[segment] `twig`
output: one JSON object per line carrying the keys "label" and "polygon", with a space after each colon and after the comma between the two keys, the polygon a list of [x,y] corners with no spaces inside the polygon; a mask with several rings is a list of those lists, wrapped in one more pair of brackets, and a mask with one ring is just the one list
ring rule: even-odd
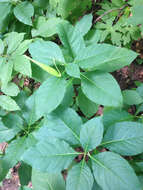
{"label": "twig", "polygon": [[100,20],[103,19],[101,18],[108,14],[114,11],[120,10],[118,11],[120,11],[124,9],[124,8],[128,6],[128,4],[126,4],[120,8],[112,9],[107,11],[103,14],[96,18],[95,22],[94,23],[94,24]]}

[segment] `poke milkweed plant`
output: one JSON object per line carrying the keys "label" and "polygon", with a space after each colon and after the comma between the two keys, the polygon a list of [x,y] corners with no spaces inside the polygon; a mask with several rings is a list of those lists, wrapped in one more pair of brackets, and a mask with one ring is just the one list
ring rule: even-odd
{"label": "poke milkweed plant", "polygon": [[[0,43],[0,84],[2,95],[0,95],[0,142],[7,142],[8,146],[5,151],[0,154],[0,182],[4,179],[10,169],[20,162],[19,175],[21,185],[20,190],[27,190],[29,181],[32,181],[34,190],[74,190],[94,190],[98,189],[105,190],[142,190],[141,180],[142,174],[143,133],[142,116],[135,115],[131,115],[126,111],[129,105],[135,104],[142,106],[143,101],[142,92],[142,85],[135,90],[121,92],[119,85],[111,73],[123,67],[131,64],[138,54],[129,49],[118,47],[103,43],[98,45],[97,38],[92,39],[89,33],[92,23],[92,15],[90,14],[85,16],[73,26],[69,22],[62,19],[54,25],[54,33],[52,29],[50,39],[46,31],[43,35],[39,26],[35,29],[37,33],[33,39],[25,40],[23,33],[13,32],[13,31],[2,36]],[[13,82],[13,78],[19,73],[41,82],[41,86],[30,95],[22,90],[20,92],[18,86]],[[98,117],[94,115],[97,112],[99,105],[104,106],[104,114]],[[51,40],[51,36],[56,33],[59,36],[59,45]],[[19,6],[19,3],[29,3],[26,1],[21,2],[17,1],[13,6]],[[13,8],[14,13],[19,10],[18,8]],[[44,25],[49,21],[44,20]],[[56,3],[58,11],[62,11],[58,7]]]}

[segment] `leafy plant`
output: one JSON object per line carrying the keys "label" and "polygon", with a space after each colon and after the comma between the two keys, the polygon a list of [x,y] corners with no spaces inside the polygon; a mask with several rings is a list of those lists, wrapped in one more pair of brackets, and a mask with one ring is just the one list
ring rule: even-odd
{"label": "leafy plant", "polygon": [[102,22],[95,23],[95,28],[100,30],[101,31],[102,31],[100,36],[99,41],[102,42],[109,40],[111,40],[112,44],[114,44],[118,46],[124,46],[129,44],[133,41],[131,40],[138,40],[136,39],[140,38],[140,29],[137,25],[130,22],[129,20],[132,20],[132,17],[131,19],[129,18],[131,13],[129,4],[127,4],[123,1],[116,1],[116,0],[111,3],[108,1],[103,2],[105,3],[101,3],[102,7],[102,10],[98,11],[99,16],[100,14],[99,19],[101,16]]}
{"label": "leafy plant", "polygon": [[[112,190],[116,189],[121,190],[140,190],[143,188],[142,177],[143,165],[142,161],[143,157],[143,119],[142,115],[143,107],[143,88],[142,83],[136,88],[122,90],[114,77],[114,72],[126,66],[128,66],[137,58],[138,54],[130,49],[111,45],[111,41],[118,46],[126,45],[134,39],[138,39],[140,28],[136,25],[140,23],[132,24],[134,17],[129,18],[131,11],[135,9],[136,5],[131,1],[127,2],[132,8],[126,6],[125,2],[121,0],[104,1],[98,13],[101,16],[97,18],[95,26],[92,13],[85,14],[85,16],[77,20],[85,11],[89,11],[91,5],[91,1],[76,2],[64,0],[36,0],[30,1],[2,0],[0,3],[0,29],[1,33],[0,38],[0,143],[6,142],[7,146],[5,150],[0,153],[0,181],[3,181],[9,172],[9,170],[19,163],[18,173],[21,185],[18,190],[29,190],[28,184],[31,180],[34,190],[58,190],[69,190],[73,189],[80,190]],[[23,80],[26,79],[32,83],[33,87],[24,88]],[[129,108],[136,107],[135,113],[129,114]],[[99,109],[103,109],[102,113],[98,114]],[[98,22],[101,18],[103,23]]]}

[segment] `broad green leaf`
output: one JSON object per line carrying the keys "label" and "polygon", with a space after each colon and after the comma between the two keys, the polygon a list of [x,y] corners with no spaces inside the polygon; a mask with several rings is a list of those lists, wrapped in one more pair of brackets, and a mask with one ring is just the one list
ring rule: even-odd
{"label": "broad green leaf", "polygon": [[14,14],[17,19],[21,22],[27,25],[32,25],[32,22],[31,18],[34,14],[34,8],[32,4],[27,1],[23,2],[20,2],[14,9]]}
{"label": "broad green leaf", "polygon": [[74,94],[74,90],[72,82],[72,78],[71,81],[70,80],[68,84],[67,82],[67,86],[66,91],[64,97],[62,101],[58,107],[60,110],[60,108],[63,109],[70,107],[73,103],[74,99],[73,100]]}
{"label": "broad green leaf", "polygon": [[46,1],[48,0],[34,0],[34,3],[33,1],[34,6],[41,8],[45,8],[43,9],[47,8],[47,7],[49,3],[49,2]]}
{"label": "broad green leaf", "polygon": [[132,11],[132,15],[128,18],[128,23],[134,25],[136,25],[143,24],[142,16],[143,14],[142,10],[143,8],[143,4],[142,0],[140,1],[135,1],[135,3],[131,10]]}
{"label": "broad green leaf", "polygon": [[95,180],[93,186],[92,190],[102,190],[99,185],[98,185],[96,181]]}
{"label": "broad green leaf", "polygon": [[5,2],[1,3],[3,2],[0,2],[0,19],[1,17],[0,22],[0,32],[4,32],[6,29],[9,23],[10,15],[11,17],[11,11],[12,5],[9,3]]}
{"label": "broad green leaf", "polygon": [[103,33],[101,31],[96,29],[95,31],[95,29],[91,29],[85,37],[85,40],[86,46],[90,46],[94,44],[97,44],[99,42],[101,33]]}
{"label": "broad green leaf", "polygon": [[14,167],[17,163],[19,161],[21,161],[21,157],[26,150],[26,149],[31,148],[29,147],[35,144],[35,140],[33,136],[31,135],[30,134],[27,138],[25,137],[20,138],[13,141],[12,142],[8,147],[6,150],[4,157],[2,159],[2,172],[0,174],[0,181],[4,179],[10,168]]}
{"label": "broad green leaf", "polygon": [[68,53],[71,58],[74,59],[74,57],[80,52],[78,51],[85,47],[84,41],[82,36],[79,31],[75,30],[75,29],[71,24],[67,23],[62,23],[58,25],[58,34],[61,41],[64,47]]}
{"label": "broad green leaf", "polygon": [[39,142],[33,147],[27,150],[24,154],[22,159],[24,159],[22,160],[33,167],[31,168],[33,168],[42,172],[46,172],[55,173],[61,172],[62,170],[67,168],[78,153],[73,150],[66,142],[58,140],[59,139],[53,138],[49,138]]}
{"label": "broad green leaf", "polygon": [[89,99],[95,103],[107,106],[114,107],[121,107],[122,105],[122,96],[120,88],[118,84],[111,74],[107,73],[105,73],[98,71],[94,71],[96,72],[92,72],[86,73],[81,75],[81,87],[83,92]]}
{"label": "broad green leaf", "polygon": [[90,117],[92,116],[96,113],[98,109],[98,105],[86,97],[81,90],[79,90],[78,95],[78,100],[77,98],[78,105],[80,108],[80,109],[86,117]]}
{"label": "broad green leaf", "polygon": [[125,90],[121,93],[123,94],[123,98],[124,104],[131,105],[137,105],[143,103],[143,98],[138,94],[139,93],[134,90]]}
{"label": "broad green leaf", "polygon": [[35,64],[31,62],[32,74],[32,78],[38,82],[43,83],[46,79],[47,81],[47,77],[48,79],[51,75],[36,64]]}
{"label": "broad green leaf", "polygon": [[90,151],[94,149],[101,143],[103,135],[103,127],[102,118],[100,117],[96,117],[86,122],[82,127],[80,133],[80,139],[82,146],[85,150],[86,152],[89,151]]}
{"label": "broad green leaf", "polygon": [[18,106],[14,100],[8,96],[4,95],[0,95],[0,107],[1,107],[6,110],[9,111],[13,111],[20,110],[19,106]]}
{"label": "broad green leaf", "polygon": [[32,29],[32,36],[35,37],[37,36],[48,37],[55,35],[57,32],[57,28],[58,24],[62,23],[63,22],[65,21],[63,20],[62,19],[57,17],[53,18],[48,18],[50,19],[46,20],[45,17],[39,17],[37,22],[36,29]]}
{"label": "broad green leaf", "polygon": [[143,98],[143,84],[141,84],[136,90],[141,97]]}
{"label": "broad green leaf", "polygon": [[124,4],[123,0],[112,0],[112,3],[117,6],[119,6],[119,7],[124,5]]}
{"label": "broad green leaf", "polygon": [[2,62],[0,69],[0,79],[2,88],[7,88],[5,87],[9,84],[8,83],[11,79],[12,72],[13,68],[13,64],[10,60],[8,63],[4,61],[5,62]]}
{"label": "broad green leaf", "polygon": [[23,33],[12,32],[7,34],[6,33],[5,38],[6,36],[5,41],[8,47],[7,52],[7,54],[11,54],[18,48],[22,41],[23,41],[24,37],[25,34]]}
{"label": "broad green leaf", "polygon": [[0,120],[0,142],[5,142],[11,140],[20,130],[21,132],[22,126],[22,122],[19,116],[17,115],[11,114],[9,114],[3,118],[3,121]]}
{"label": "broad green leaf", "polygon": [[49,2],[51,7],[56,10],[57,14],[61,16],[61,17],[65,19],[66,18],[70,16],[71,14],[71,17],[78,17],[80,16],[89,9],[91,8],[91,6],[92,2],[89,0],[80,0],[76,1],[70,0],[50,0]]}
{"label": "broad green leaf", "polygon": [[4,48],[4,44],[2,40],[0,38],[0,55],[3,54]]}
{"label": "broad green leaf", "polygon": [[22,186],[18,189],[21,190],[30,190],[32,189],[26,186]]}
{"label": "broad green leaf", "polygon": [[123,48],[117,47],[107,44],[95,44],[81,49],[78,53],[75,59],[75,63],[79,65],[82,69],[95,70],[95,69],[104,71],[108,72],[112,72],[130,64],[137,56],[137,53],[134,52],[130,50]]}
{"label": "broad green leaf", "polygon": [[2,182],[5,178],[10,168],[9,168],[7,164],[5,164],[3,159],[0,157],[0,182]]}
{"label": "broad green leaf", "polygon": [[62,78],[51,77],[47,79],[32,96],[30,96],[26,102],[27,112],[26,114],[28,119],[31,124],[35,122],[36,120],[40,119],[40,117],[51,112],[58,107],[58,106],[62,101],[63,100],[66,89],[66,81]]}
{"label": "broad green leaf", "polygon": [[32,170],[32,168],[30,166],[23,162],[21,162],[20,168],[18,170],[18,174],[20,182],[20,183],[22,186],[27,185],[28,185],[31,180]]}
{"label": "broad green leaf", "polygon": [[[36,92],[35,103],[36,101],[36,112],[39,113],[49,113],[55,109],[61,102],[64,96],[66,89],[66,81],[62,78],[50,77],[52,78],[46,79],[48,80],[44,82]],[[45,106],[46,105],[48,106]]]}
{"label": "broad green leaf", "polygon": [[20,43],[20,44],[17,48],[13,53],[12,55],[14,56],[18,56],[24,54],[27,50],[28,49],[30,44],[31,44],[32,40],[24,40],[24,41]]}
{"label": "broad green leaf", "polygon": [[72,77],[76,78],[80,78],[80,70],[78,66],[79,65],[77,65],[73,63],[68,63],[65,69],[67,74],[71,76]]}
{"label": "broad green leaf", "polygon": [[116,124],[108,128],[107,132],[104,137],[102,145],[106,147],[110,150],[118,153],[122,155],[135,155],[139,154],[143,152],[143,145],[142,147],[143,141],[143,126],[141,123],[133,122],[119,122],[121,123],[116,123]]}
{"label": "broad green leaf", "polygon": [[33,143],[34,141],[35,143],[34,137],[29,135],[28,137],[25,136],[21,138],[15,140],[10,143],[10,144],[6,150],[5,156],[3,158],[6,163],[11,167],[12,167],[19,161],[21,161],[21,157],[24,153],[26,150],[30,148],[30,144],[32,147]]}
{"label": "broad green leaf", "polygon": [[136,115],[141,112],[143,111],[143,104],[142,104],[138,106],[136,111]]}
{"label": "broad green leaf", "polygon": [[104,129],[107,130],[110,126],[116,124],[114,123],[125,121],[129,121],[133,120],[134,116],[133,118],[133,115],[129,114],[127,111],[119,109],[110,109],[112,110],[108,109],[110,110],[105,110],[103,115],[103,119]]}
{"label": "broad green leaf", "polygon": [[86,164],[87,163],[82,164],[81,162],[80,164],[73,166],[72,169],[69,170],[68,175],[66,182],[66,190],[91,190],[93,185],[93,176],[90,169]]}
{"label": "broad green leaf", "polygon": [[17,94],[19,95],[14,98],[16,102],[23,112],[23,108],[27,99],[28,99],[29,95],[28,93],[22,90],[21,90],[19,94]]}
{"label": "broad green leaf", "polygon": [[55,43],[50,41],[46,41],[38,40],[34,42],[35,43],[30,44],[29,51],[33,59],[46,65],[54,65],[55,67],[55,64],[59,63],[61,64],[65,62],[64,58],[62,54],[62,52],[58,45]]}
{"label": "broad green leaf", "polygon": [[120,156],[114,153],[108,152],[102,152],[104,153],[100,153],[93,157],[92,158],[92,165],[94,176],[98,184],[100,185],[102,189],[107,190],[113,190],[117,189],[122,190],[132,190],[136,189],[137,190],[141,190],[141,186],[137,177],[134,172],[134,171],[127,161]]}
{"label": "broad green leaf", "polygon": [[26,121],[29,126],[33,124],[43,116],[43,115],[42,111],[41,113],[37,113],[36,110],[36,102],[35,100],[36,94],[31,95],[27,100],[26,98],[25,104],[21,107],[23,108],[22,111],[22,115],[23,117]]}
{"label": "broad green leaf", "polygon": [[92,21],[93,17],[92,14],[87,14],[89,15],[86,15],[78,22],[77,23],[75,26],[75,30],[79,31],[82,36],[84,36],[90,29],[92,25]]}
{"label": "broad green leaf", "polygon": [[32,170],[32,185],[34,189],[35,190],[40,190],[38,189],[43,190],[65,190],[65,183],[63,178],[61,174],[62,173],[54,173],[54,171],[51,173],[44,173],[36,170]]}
{"label": "broad green leaf", "polygon": [[10,81],[4,89],[2,86],[1,90],[3,93],[9,96],[17,96],[20,91],[18,87],[15,83],[11,82]]}
{"label": "broad green leaf", "polygon": [[34,133],[34,135],[38,140],[47,139],[50,137],[56,137],[60,139],[68,141],[71,144],[79,144],[80,142],[80,138],[79,138],[82,122],[80,118],[74,110],[70,108],[63,110],[61,109],[57,110],[53,113],[51,114],[46,116],[44,120],[40,129]]}
{"label": "broad green leaf", "polygon": [[141,174],[143,171],[143,162],[142,161],[138,161],[136,162],[133,160],[130,162],[133,168],[137,174]]}
{"label": "broad green leaf", "polygon": [[13,58],[12,62],[13,60],[14,70],[24,75],[31,77],[32,74],[31,65],[30,61],[23,55],[21,55],[13,57]]}
{"label": "broad green leaf", "polygon": [[138,177],[141,184],[142,190],[143,188],[143,175],[139,175]]}

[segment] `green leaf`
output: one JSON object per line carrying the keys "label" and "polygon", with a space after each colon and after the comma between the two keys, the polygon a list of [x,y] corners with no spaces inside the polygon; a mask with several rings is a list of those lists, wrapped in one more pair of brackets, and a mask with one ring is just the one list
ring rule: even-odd
{"label": "green leaf", "polygon": [[30,44],[31,44],[32,40],[24,40],[24,41],[20,43],[20,44],[17,48],[13,53],[12,55],[14,56],[18,56],[24,54],[27,50],[28,49]]}
{"label": "green leaf", "polygon": [[4,44],[2,40],[0,38],[0,55],[3,54],[4,50]]}
{"label": "green leaf", "polygon": [[80,108],[80,109],[86,117],[90,117],[94,115],[97,111],[98,109],[98,105],[94,103],[94,102],[90,100],[85,96],[81,90],[79,90],[78,95],[78,100],[77,98],[78,105]]}
{"label": "green leaf", "polygon": [[132,190],[136,189],[137,190],[141,190],[141,186],[137,177],[134,172],[134,171],[125,159],[114,153],[108,152],[102,152],[104,153],[100,153],[93,157],[92,158],[92,165],[94,176],[98,184],[105,190],[114,190],[118,188],[118,189],[123,190]]}
{"label": "green leaf", "polygon": [[22,186],[18,189],[21,190],[31,190],[31,188],[24,186]]}
{"label": "green leaf", "polygon": [[53,65],[57,63],[63,64],[64,62],[65,64],[65,61],[61,50],[57,44],[53,42],[47,41],[38,40],[34,42],[35,43],[30,44],[29,51],[31,55],[35,60],[40,62],[46,65]]}
{"label": "green leaf", "polygon": [[116,124],[108,128],[107,132],[104,137],[102,145],[109,149],[110,150],[118,153],[124,155],[135,155],[139,154],[143,152],[143,145],[142,147],[143,141],[143,127],[141,123],[133,122],[119,122],[121,123],[116,123]]}
{"label": "green leaf", "polygon": [[23,108],[27,99],[28,99],[28,93],[22,90],[21,90],[19,94],[17,94],[19,95],[15,97],[15,100],[21,109],[22,111],[23,109]]}
{"label": "green leaf", "polygon": [[120,88],[118,84],[114,78],[109,73],[105,73],[98,71],[94,72],[90,72],[85,74],[82,74],[81,83],[81,87],[84,94],[92,101],[98,104],[99,104],[112,107],[121,107],[122,105],[122,96]]}
{"label": "green leaf", "polygon": [[33,168],[42,172],[46,172],[55,173],[61,172],[62,170],[67,168],[78,153],[73,150],[66,142],[58,140],[59,139],[53,138],[49,138],[39,142],[33,147],[27,150],[24,154],[22,159],[24,159],[22,160],[33,167]]}
{"label": "green leaf", "polygon": [[100,117],[96,117],[86,122],[82,127],[80,133],[80,139],[82,146],[85,150],[86,152],[89,151],[90,151],[94,149],[101,143],[103,136],[103,127],[102,118]]}
{"label": "green leaf", "polygon": [[35,5],[33,6],[40,8],[45,8],[43,9],[47,8],[47,7],[49,3],[49,2],[46,1],[48,0],[34,0],[33,4]]}
{"label": "green leaf", "polygon": [[95,29],[91,29],[85,37],[85,41],[87,47],[88,46],[98,43],[96,42],[99,42],[101,33],[101,31],[96,29],[95,31]]}
{"label": "green leaf", "polygon": [[78,53],[75,59],[75,63],[79,65],[82,69],[95,70],[95,69],[104,71],[108,72],[112,72],[130,64],[136,58],[138,54],[130,50],[123,48],[117,47],[107,44],[95,44],[84,48],[82,47]]}
{"label": "green leaf", "polygon": [[8,96],[4,95],[0,95],[0,106],[4,109],[8,111],[13,111],[20,110],[19,106],[18,106],[14,100]]}
{"label": "green leaf", "polygon": [[143,7],[143,2],[141,1],[135,1],[135,3],[131,10],[132,12],[132,17],[131,15],[128,19],[128,23],[134,25],[136,25],[143,24],[142,15],[143,15],[142,11]]}
{"label": "green leaf", "polygon": [[31,142],[35,139],[31,136],[28,137],[26,137],[28,138],[24,137],[17,139],[13,141],[12,142],[8,147],[6,150],[5,156],[3,158],[6,163],[11,167],[13,167],[17,162],[21,160],[21,156],[23,155],[27,148],[28,150],[30,147],[30,145],[27,140],[29,138],[31,145],[33,145],[33,142]]}
{"label": "green leaf", "polygon": [[29,123],[30,121],[30,124],[34,123],[36,120],[40,119],[40,117],[51,112],[58,107],[58,106],[61,102],[63,100],[66,89],[66,81],[62,78],[50,77],[43,83],[35,93],[27,99],[26,103],[27,111],[27,115],[26,113]]}
{"label": "green leaf", "polygon": [[27,185],[29,185],[27,184],[31,181],[32,169],[30,166],[23,162],[22,162],[19,169],[18,170],[18,174],[20,181],[20,183],[22,186]]}
{"label": "green leaf", "polygon": [[25,137],[20,138],[13,141],[12,142],[8,147],[6,150],[4,157],[2,159],[2,172],[0,174],[0,181],[4,179],[10,168],[14,167],[17,163],[19,161],[21,161],[21,157],[25,151],[27,149],[35,143],[35,140],[33,136],[31,135],[30,134],[27,138]]}
{"label": "green leaf", "polygon": [[79,50],[80,50],[85,47],[84,41],[82,36],[81,36],[80,32],[75,29],[74,28],[72,25],[67,22],[63,23],[62,23],[58,25],[58,34],[63,45],[66,50],[73,60],[74,58],[79,52]]}
{"label": "green leaf", "polygon": [[92,25],[92,21],[93,17],[92,14],[87,14],[89,15],[86,15],[78,22],[77,23],[75,26],[75,30],[79,31],[82,36],[84,36],[90,29]]}
{"label": "green leaf", "polygon": [[11,79],[12,72],[13,68],[13,64],[10,60],[7,64],[6,61],[5,62],[4,60],[0,66],[0,79],[2,88],[4,88],[5,89],[8,84],[8,83]]}
{"label": "green leaf", "polygon": [[143,98],[143,84],[141,84],[136,90],[141,97]]}
{"label": "green leaf", "polygon": [[44,121],[43,121],[42,125],[39,130],[34,133],[34,135],[38,140],[47,139],[50,137],[56,137],[62,140],[66,140],[67,141],[71,143],[69,144],[79,144],[80,140],[80,136],[79,138],[82,122],[80,118],[74,110],[70,108],[67,109],[63,110],[61,109],[57,110],[53,113],[49,115],[46,116]]}
{"label": "green leaf", "polygon": [[68,175],[66,182],[66,190],[91,190],[93,185],[93,176],[90,169],[89,168],[86,164],[84,164],[80,163],[80,164],[73,166],[72,169],[69,170]]}
{"label": "green leaf", "polygon": [[34,189],[35,190],[40,190],[38,189],[43,190],[65,190],[65,183],[63,178],[61,174],[59,173],[43,173],[41,172],[36,170],[32,170],[32,185]]}
{"label": "green leaf", "polygon": [[65,19],[66,18],[70,16],[71,14],[71,17],[76,17],[76,16],[78,17],[82,15],[83,13],[87,11],[87,9],[91,7],[91,3],[92,4],[90,0],[80,0],[76,1],[70,0],[50,0],[49,2],[51,7],[55,10],[56,10],[57,14],[61,16],[61,17]]}
{"label": "green leaf", "polygon": [[95,180],[93,186],[92,190],[102,190],[99,185],[98,185],[96,181]]}
{"label": "green leaf", "polygon": [[9,19],[11,15],[11,9],[12,5],[9,3],[5,2],[1,3],[3,2],[0,2],[0,19],[1,17],[0,22],[0,32],[4,32],[6,29],[9,23]]}
{"label": "green leaf", "polygon": [[[10,32],[12,33],[8,33],[4,36],[7,38],[4,39],[8,47],[7,52],[7,54],[11,54],[18,48],[22,41],[23,41],[25,33],[24,35],[24,33]],[[14,40],[11,40],[12,39]]]}
{"label": "green leaf", "polygon": [[125,90],[122,92],[123,96],[123,100],[125,104],[130,105],[137,105],[143,103],[143,100],[141,96],[134,90]]}
{"label": "green leaf", "polygon": [[73,101],[74,94],[74,90],[73,85],[71,80],[70,83],[68,83],[64,97],[58,108],[61,109],[59,108],[64,109],[70,107],[73,103],[74,99]]}
{"label": "green leaf", "polygon": [[32,25],[32,21],[31,18],[34,14],[34,9],[32,4],[26,1],[24,2],[20,2],[14,9],[14,14],[17,19],[21,22],[27,25]]}
{"label": "green leaf", "polygon": [[10,140],[14,137],[15,137],[15,135],[23,129],[23,122],[19,116],[14,114],[9,114],[5,116],[2,121],[0,119],[0,142],[6,142]]}
{"label": "green leaf", "polygon": [[133,120],[134,116],[133,118],[133,115],[130,114],[124,110],[118,109],[113,109],[109,110],[111,109],[107,110],[109,109],[105,110],[104,108],[103,121],[104,125],[104,129],[107,130],[110,126],[116,124],[114,123],[125,121],[129,121]]}
{"label": "green leaf", "polygon": [[80,70],[78,66],[79,65],[77,65],[73,63],[68,63],[65,69],[67,74],[71,76],[72,77],[76,78],[80,78]]}
{"label": "green leaf", "polygon": [[23,55],[21,55],[13,57],[13,60],[14,70],[24,75],[31,77],[32,74],[31,65],[30,61]]}
{"label": "green leaf", "polygon": [[38,36],[47,37],[45,38],[55,35],[57,32],[57,28],[58,24],[62,23],[63,22],[65,21],[63,20],[62,19],[57,17],[53,18],[49,18],[47,21],[44,16],[43,18],[42,16],[38,18],[37,22],[36,29],[32,29],[32,36],[34,37]]}
{"label": "green leaf", "polygon": [[[62,78],[51,77],[44,82],[36,92],[36,96],[35,98],[37,113],[41,112],[44,113],[49,113],[55,109],[61,102],[64,96],[66,89],[66,81]],[[48,106],[45,106],[46,105]]]}
{"label": "green leaf", "polygon": [[1,90],[3,93],[9,96],[17,96],[20,91],[18,87],[15,83],[11,82],[10,81],[4,89],[2,86]]}
{"label": "green leaf", "polygon": [[50,77],[50,74],[44,70],[36,64],[35,64],[31,62],[32,74],[32,78],[38,82],[42,83]]}

